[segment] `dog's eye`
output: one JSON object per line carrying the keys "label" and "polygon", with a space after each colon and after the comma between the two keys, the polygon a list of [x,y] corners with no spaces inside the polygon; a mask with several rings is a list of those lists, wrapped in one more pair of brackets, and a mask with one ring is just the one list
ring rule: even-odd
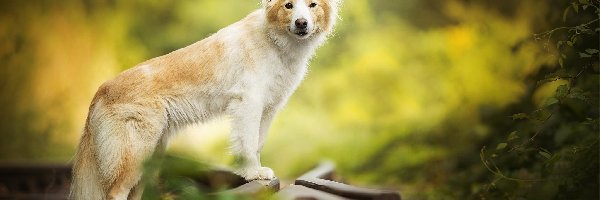
{"label": "dog's eye", "polygon": [[317,6],[317,3],[313,3],[315,2],[312,3],[308,6],[312,8]]}
{"label": "dog's eye", "polygon": [[290,9],[294,8],[293,7],[293,4],[291,3],[287,3],[286,5],[285,3],[285,8]]}

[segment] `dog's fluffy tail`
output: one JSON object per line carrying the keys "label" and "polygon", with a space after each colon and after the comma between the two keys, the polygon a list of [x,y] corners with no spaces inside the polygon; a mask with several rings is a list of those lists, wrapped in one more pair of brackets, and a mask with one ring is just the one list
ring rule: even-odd
{"label": "dog's fluffy tail", "polygon": [[100,200],[105,199],[103,187],[100,181],[98,166],[96,161],[92,152],[91,135],[87,130],[84,130],[80,143],[74,158],[72,176],[72,181],[70,191],[69,199],[74,200]]}

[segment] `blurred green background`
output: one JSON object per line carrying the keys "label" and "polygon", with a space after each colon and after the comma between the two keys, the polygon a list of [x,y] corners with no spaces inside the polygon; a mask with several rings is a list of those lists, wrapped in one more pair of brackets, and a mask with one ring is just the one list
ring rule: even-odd
{"label": "blurred green background", "polygon": [[[346,0],[341,7],[341,19],[333,36],[318,52],[311,62],[308,76],[275,121],[262,156],[263,164],[273,168],[279,177],[291,180],[323,159],[335,160],[344,178],[358,185],[378,185],[400,190],[405,197],[420,199],[562,199],[598,199],[598,53],[585,50],[598,49],[598,22],[589,24],[586,31],[559,30],[549,37],[533,35],[564,26],[577,26],[597,19],[598,1],[442,0],[392,0],[384,1]],[[143,61],[169,52],[197,41],[240,19],[259,6],[258,0],[172,0],[71,0],[57,1],[31,0],[27,1],[1,1],[0,14],[0,161],[4,163],[68,163],[73,155],[93,95],[99,86],[122,71]],[[190,127],[174,140],[168,152],[204,162],[231,165],[232,157],[227,151],[228,121],[225,117],[203,125]],[[563,100],[558,92],[563,84],[569,87],[566,98],[579,88],[583,97]],[[557,46],[560,40],[572,41],[568,48]],[[574,42],[570,36],[575,34],[579,39]],[[561,71],[572,76],[558,76]],[[541,120],[528,114],[540,115]]]}

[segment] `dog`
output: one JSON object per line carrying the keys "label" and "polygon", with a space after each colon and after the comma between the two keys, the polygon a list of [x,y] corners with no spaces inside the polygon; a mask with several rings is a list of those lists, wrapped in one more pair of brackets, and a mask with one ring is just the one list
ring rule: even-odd
{"label": "dog", "polygon": [[164,151],[169,139],[182,128],[195,123],[200,123],[222,115],[230,116],[232,125],[231,144],[233,153],[240,164],[235,172],[247,180],[275,178],[274,171],[260,164],[260,152],[265,142],[272,120],[301,82],[307,72],[307,64],[317,48],[323,44],[332,32],[337,19],[338,7],[341,0],[262,0],[260,8],[239,21],[198,42],[165,55],[151,59],[123,72],[115,78],[106,82],[100,86],[91,103],[83,132],[73,160],[73,175],[70,199],[140,199],[143,192],[140,182],[142,163],[157,151]]}

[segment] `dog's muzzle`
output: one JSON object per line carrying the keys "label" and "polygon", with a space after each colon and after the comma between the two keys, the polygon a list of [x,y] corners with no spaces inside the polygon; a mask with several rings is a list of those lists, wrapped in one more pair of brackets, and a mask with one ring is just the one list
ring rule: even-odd
{"label": "dog's muzzle", "polygon": [[295,30],[294,32],[296,35],[303,36],[307,35],[309,33],[308,28],[308,21],[304,18],[300,18],[295,21]]}

